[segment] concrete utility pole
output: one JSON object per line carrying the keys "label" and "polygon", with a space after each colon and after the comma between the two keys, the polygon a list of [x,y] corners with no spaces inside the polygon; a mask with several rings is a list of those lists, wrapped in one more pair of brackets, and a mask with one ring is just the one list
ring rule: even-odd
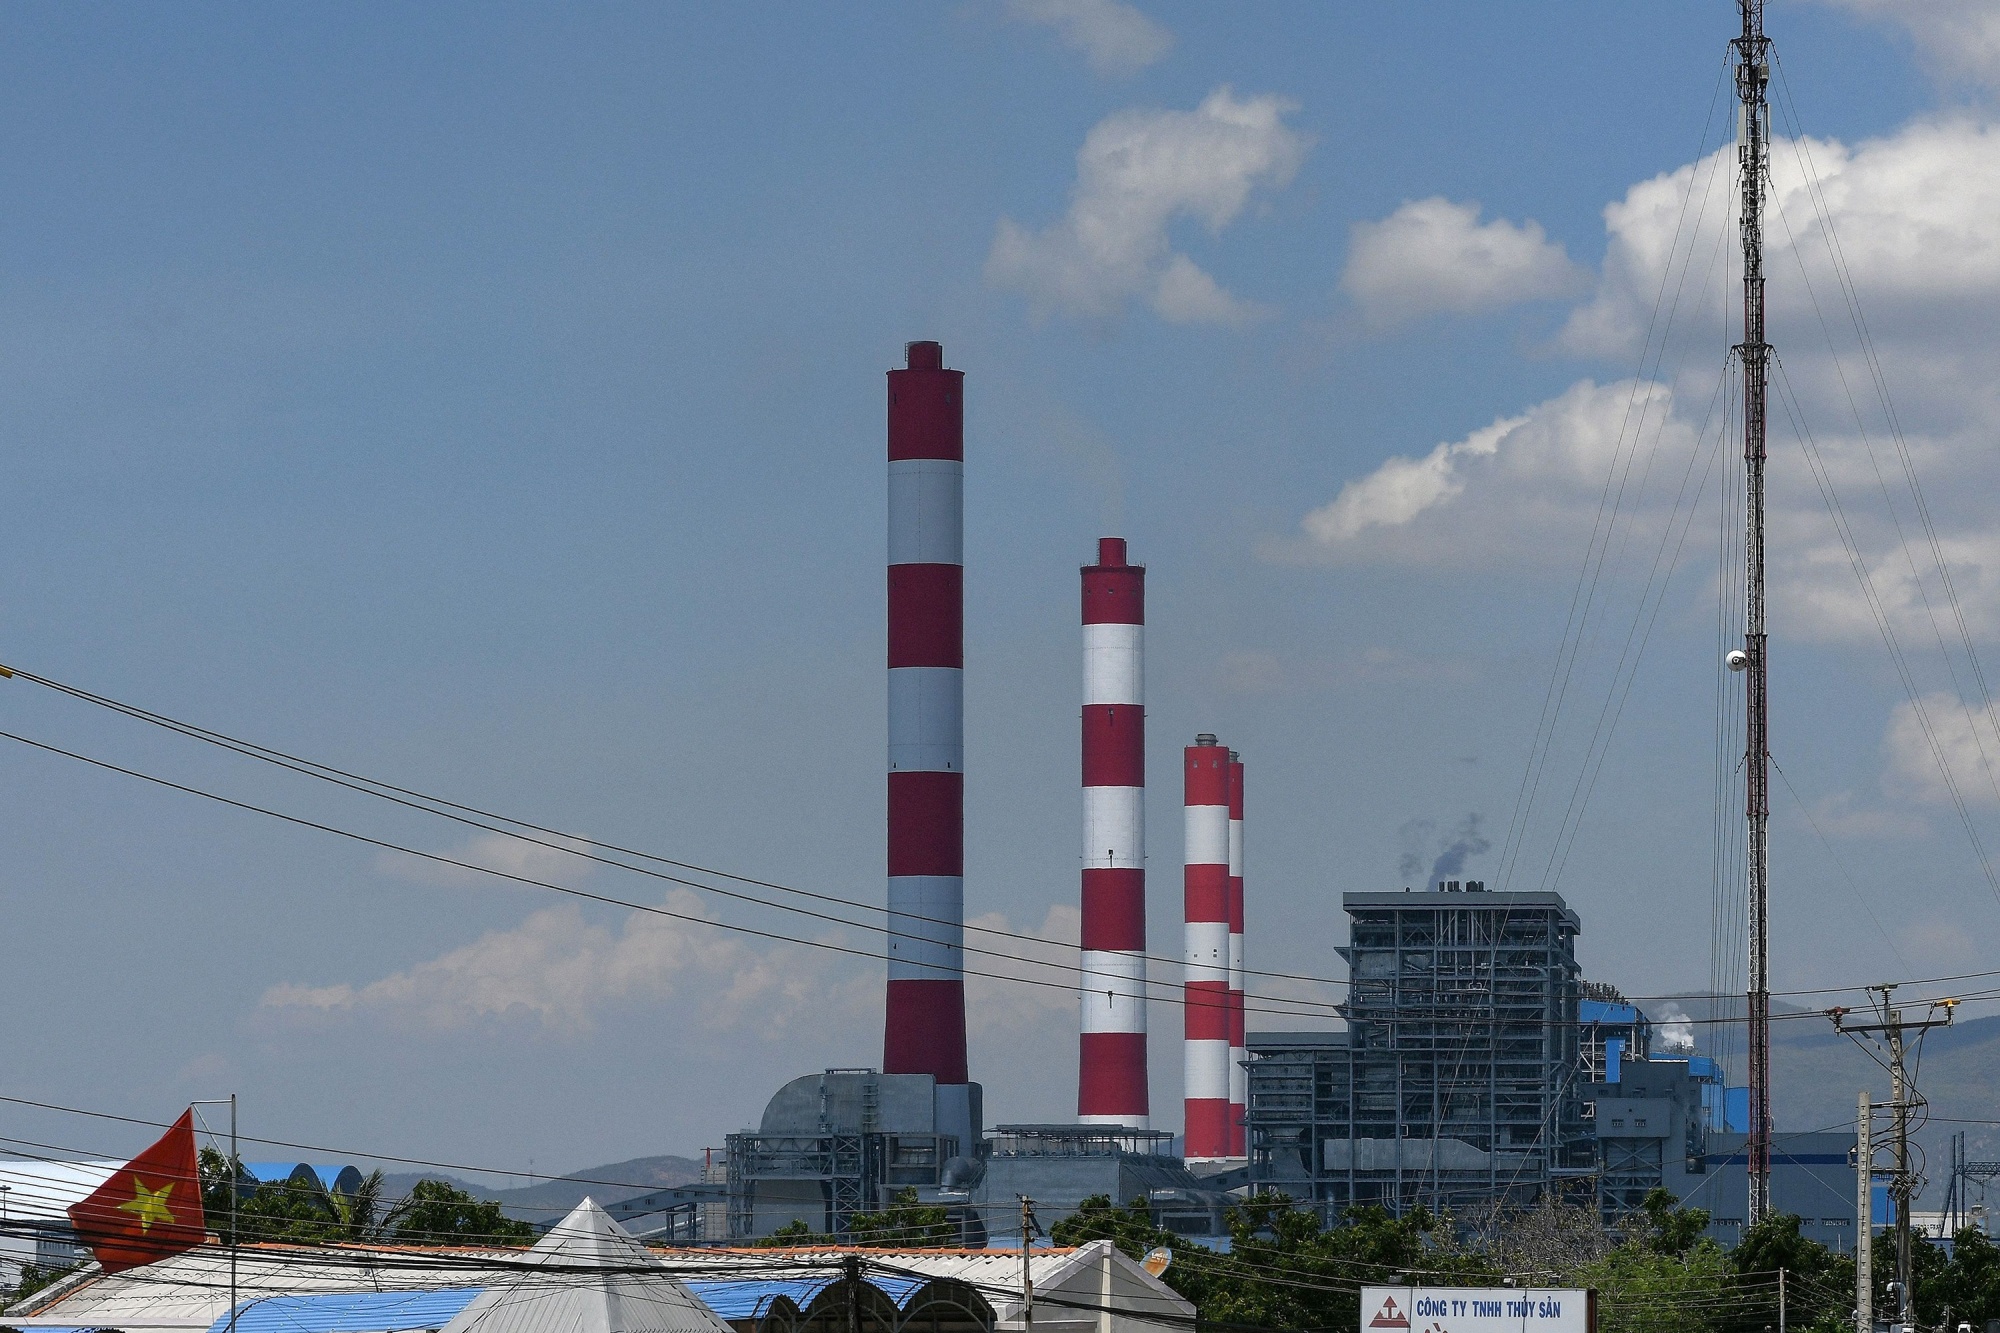
{"label": "concrete utility pole", "polygon": [[1866,1090],[1859,1093],[1858,1106],[1856,1161],[1857,1182],[1856,1273],[1856,1333],[1872,1333],[1873,1317],[1872,1303],[1873,1285],[1872,1262],[1872,1190],[1873,1170],[1872,1103]]}
{"label": "concrete utility pole", "polygon": [[[1913,1322],[1910,1210],[1924,1184],[1911,1164],[1909,1137],[1911,1112],[1926,1104],[1906,1075],[1907,1034],[1916,1034],[1919,1040],[1929,1029],[1949,1026],[1957,999],[1931,1000],[1924,1018],[1910,1021],[1891,1003],[1894,984],[1870,987],[1874,997],[1868,1022],[1847,1022],[1850,1009],[1838,1008],[1828,1011],[1838,1030],[1850,1036],[1889,1072],[1891,1081],[1892,1149],[1895,1161],[1891,1173],[1890,1195],[1895,1204],[1896,1324],[1907,1326]],[[1872,1165],[1872,1142],[1859,1145],[1868,1164]],[[1858,1217],[1857,1235],[1864,1234],[1866,1210]],[[1857,1278],[1861,1270],[1861,1252],[1857,1249]]]}

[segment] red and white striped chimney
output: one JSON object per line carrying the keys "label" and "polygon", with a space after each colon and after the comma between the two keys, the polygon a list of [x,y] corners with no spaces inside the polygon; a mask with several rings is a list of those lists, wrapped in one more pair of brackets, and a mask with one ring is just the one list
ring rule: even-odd
{"label": "red and white striped chimney", "polygon": [[1228,880],[1230,1033],[1229,1082],[1231,1157],[1247,1157],[1247,1070],[1244,929],[1244,767],[1236,751],[1229,752],[1229,781]]}
{"label": "red and white striped chimney", "polygon": [[932,1074],[937,1081],[938,1132],[959,1135],[961,1155],[975,1154],[972,1096],[968,1083],[963,975],[963,636],[962,591],[963,372],[944,369],[941,344],[919,340],[906,345],[907,368],[888,372],[888,965],[883,1072]]}
{"label": "red and white striped chimney", "polygon": [[1145,896],[1143,852],[1145,760],[1143,689],[1144,567],[1127,564],[1125,539],[1107,537],[1099,540],[1098,564],[1081,568],[1084,669],[1081,745],[1084,822],[1082,893],[1078,1118],[1082,1123],[1149,1127],[1146,1025]]}
{"label": "red and white striped chimney", "polygon": [[1202,733],[1184,753],[1185,811],[1184,1087],[1185,1107],[1185,1157],[1191,1161],[1214,1161],[1231,1157],[1229,1068],[1231,1021],[1229,954],[1230,921],[1229,910],[1230,845],[1229,752],[1212,735]]}

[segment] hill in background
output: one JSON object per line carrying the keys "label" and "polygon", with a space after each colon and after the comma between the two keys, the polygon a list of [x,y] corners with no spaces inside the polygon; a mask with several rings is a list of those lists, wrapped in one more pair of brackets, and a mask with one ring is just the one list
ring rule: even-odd
{"label": "hill in background", "polygon": [[531,1223],[562,1216],[587,1196],[606,1206],[655,1190],[698,1182],[703,1167],[700,1160],[676,1155],[646,1156],[582,1169],[563,1177],[516,1188],[498,1189],[476,1184],[445,1172],[385,1174],[386,1195],[392,1199],[404,1195],[421,1179],[441,1179],[483,1200],[499,1202],[508,1216]]}

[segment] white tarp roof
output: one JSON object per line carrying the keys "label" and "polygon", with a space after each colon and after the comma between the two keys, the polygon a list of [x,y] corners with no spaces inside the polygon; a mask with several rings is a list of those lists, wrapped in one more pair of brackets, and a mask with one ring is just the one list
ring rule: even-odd
{"label": "white tarp roof", "polygon": [[445,1326],[441,1333],[731,1333],[730,1328],[667,1272],[657,1258],[590,1199],[585,1199],[507,1272],[486,1277],[486,1290]]}

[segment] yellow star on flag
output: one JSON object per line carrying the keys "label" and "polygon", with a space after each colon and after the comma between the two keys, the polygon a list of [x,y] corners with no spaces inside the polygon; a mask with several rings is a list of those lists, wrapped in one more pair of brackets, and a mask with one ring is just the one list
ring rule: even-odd
{"label": "yellow star on flag", "polygon": [[148,1232],[155,1221],[170,1225],[175,1224],[175,1215],[167,1208],[166,1201],[176,1182],[170,1181],[157,1190],[149,1190],[135,1173],[134,1178],[135,1196],[129,1201],[118,1205],[118,1210],[131,1213],[138,1219],[142,1232]]}

